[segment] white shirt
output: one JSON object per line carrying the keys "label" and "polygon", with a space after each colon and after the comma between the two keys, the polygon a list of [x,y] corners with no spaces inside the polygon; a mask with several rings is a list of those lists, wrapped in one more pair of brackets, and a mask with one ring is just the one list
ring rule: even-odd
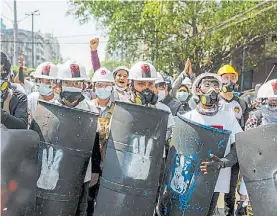
{"label": "white shirt", "polygon": [[35,83],[32,82],[25,79],[24,82],[24,88],[26,92],[26,93],[28,96],[31,92],[32,94],[33,88],[34,90]]}
{"label": "white shirt", "polygon": [[14,83],[12,84],[16,86],[16,90],[19,91],[24,94],[27,95],[25,90],[24,87],[23,88],[20,84],[16,83]]}
{"label": "white shirt", "polygon": [[[91,106],[89,101],[85,100],[81,101],[77,106],[73,107],[79,109],[86,111],[94,112],[95,114],[95,109]],[[89,182],[91,179],[91,170],[92,168],[91,159],[90,157],[89,162],[86,173],[84,181],[84,183]],[[55,104],[61,105],[61,103],[57,100],[56,99]]]}
{"label": "white shirt", "polygon": [[219,107],[224,110],[226,111],[230,111],[234,113],[237,120],[240,120],[241,119],[243,114],[242,112],[242,108],[238,101],[234,100],[230,101],[232,102],[227,102],[226,100],[222,99],[219,102]]}
{"label": "white shirt", "polygon": [[[242,132],[242,130],[238,122],[233,113],[229,111],[219,110],[218,113],[213,116],[209,116],[200,114],[196,109],[193,110],[188,112],[183,115],[186,118],[193,121],[203,125],[210,126],[222,126],[224,130],[228,130],[232,132],[229,138],[224,156],[226,156],[230,151],[231,144],[235,142],[235,134],[241,132]],[[231,172],[231,168],[229,166],[228,168],[224,168],[220,170],[217,182],[215,188],[214,192],[216,192],[229,193],[230,183]]]}

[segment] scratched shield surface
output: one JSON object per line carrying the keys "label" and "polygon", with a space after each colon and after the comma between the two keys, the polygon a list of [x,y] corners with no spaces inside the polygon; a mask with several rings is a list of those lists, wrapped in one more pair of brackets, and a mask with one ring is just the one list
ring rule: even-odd
{"label": "scratched shield surface", "polygon": [[1,215],[5,215],[14,216],[19,215],[26,216],[30,216],[34,215],[36,185],[37,177],[36,179],[37,165],[37,156],[39,144],[39,137],[36,132],[29,130],[8,129],[1,125]]}
{"label": "scratched shield surface", "polygon": [[106,157],[105,157],[102,176],[94,214],[98,216],[130,216],[153,215],[155,205],[162,160],[168,119],[168,113],[162,110],[121,102],[116,102],[111,124],[111,130],[107,146]]}
{"label": "scratched shield surface", "polygon": [[47,215],[74,216],[77,208],[82,186],[89,161],[92,154],[97,125],[97,115],[93,113],[84,111],[78,109],[68,108],[61,106],[40,101],[32,123],[31,128],[39,134],[40,138],[40,142],[38,155],[37,186],[37,190],[36,215],[49,216]]}
{"label": "scratched shield surface", "polygon": [[225,152],[230,133],[229,131],[221,130],[204,126],[186,119],[179,115],[176,119],[175,126],[167,162],[163,187],[162,191],[160,195],[157,210],[161,215],[184,216],[182,215],[199,216],[206,216],[208,212],[211,200],[219,172],[213,172],[208,175],[203,175],[200,170],[200,165],[202,161],[206,161],[211,153],[218,155],[219,157],[223,157]]}
{"label": "scratched shield surface", "polygon": [[276,154],[277,150],[277,124],[268,124],[270,125],[263,126],[240,133],[236,135],[236,146],[240,167],[246,186],[251,203],[254,215],[258,215],[277,216],[277,158]]}

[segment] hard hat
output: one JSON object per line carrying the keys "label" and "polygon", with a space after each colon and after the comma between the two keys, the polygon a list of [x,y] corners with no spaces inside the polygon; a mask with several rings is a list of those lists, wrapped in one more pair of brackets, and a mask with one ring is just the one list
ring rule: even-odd
{"label": "hard hat", "polygon": [[157,73],[157,77],[159,77],[155,80],[155,84],[164,83],[165,83],[165,81],[162,75],[158,72]]}
{"label": "hard hat", "polygon": [[190,78],[186,77],[182,82],[181,84],[183,85],[187,85],[191,86],[192,84],[192,82]]}
{"label": "hard hat", "polygon": [[112,72],[107,69],[108,68],[102,67],[101,68],[97,70],[94,74],[92,78],[92,82],[114,82],[114,78]]}
{"label": "hard hat", "polygon": [[198,88],[201,81],[207,77],[212,77],[216,79],[217,81],[218,79],[219,85],[220,90],[222,87],[221,77],[216,74],[212,73],[202,73],[201,75],[197,76],[192,85],[192,94],[196,96],[197,94],[197,88]]}
{"label": "hard hat", "polygon": [[130,80],[143,81],[154,81],[158,78],[156,69],[155,68],[152,64],[146,61],[142,61],[138,62],[131,67],[129,77]]}
{"label": "hard hat", "polygon": [[231,65],[227,64],[228,65],[225,65],[218,70],[217,75],[221,76],[225,74],[233,74],[238,75],[238,71],[237,73],[236,71]]}
{"label": "hard hat", "polygon": [[267,98],[277,98],[277,79],[272,79],[274,80],[271,80],[267,82],[260,87],[258,91],[257,97],[258,99]]}
{"label": "hard hat", "polygon": [[112,72],[113,76],[117,76],[116,75],[119,70],[123,70],[127,72],[128,76],[129,74],[129,69],[127,67],[123,66],[120,66],[118,67]]}
{"label": "hard hat", "polygon": [[68,61],[64,63],[60,65],[59,65],[58,69],[59,68],[58,72],[57,79],[61,80],[72,81],[83,81],[87,79],[88,79],[88,77],[86,73],[85,67],[79,63],[74,61]]}
{"label": "hard hat", "polygon": [[50,62],[43,62],[45,63],[41,63],[36,69],[34,73],[31,74],[35,77],[34,78],[54,79],[56,79],[58,71],[58,67],[52,63]]}

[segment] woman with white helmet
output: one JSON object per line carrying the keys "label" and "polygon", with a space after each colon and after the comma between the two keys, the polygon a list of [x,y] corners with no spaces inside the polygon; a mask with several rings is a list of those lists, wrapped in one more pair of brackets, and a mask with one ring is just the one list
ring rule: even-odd
{"label": "woman with white helmet", "polygon": [[129,101],[131,97],[130,93],[127,89],[128,82],[129,70],[127,67],[123,66],[119,66],[113,71],[113,75],[115,83],[115,87],[114,85],[115,90],[114,92],[115,98],[121,101],[125,101],[125,102]]}
{"label": "woman with white helmet", "polygon": [[99,123],[98,127],[99,126],[97,134],[97,139],[98,143],[95,142],[92,159],[93,161],[91,186],[92,186],[89,190],[89,194],[91,198],[91,201],[89,201],[88,210],[88,215],[92,214],[94,210],[94,204],[96,197],[96,193],[99,187],[99,175],[101,175],[102,169],[106,151],[108,136],[109,138],[109,131],[111,117],[114,109],[113,87],[114,81],[113,74],[106,68],[102,67],[95,72],[93,76],[92,81],[94,84],[96,99],[92,100],[91,104],[96,113],[100,114],[98,119]]}
{"label": "woman with white helmet", "polygon": [[[231,131],[232,133],[230,136],[227,146],[225,154],[227,158],[229,157],[233,158],[233,155],[235,147],[235,134],[242,131],[242,130],[233,113],[223,110],[219,109],[219,96],[222,84],[218,75],[210,73],[203,73],[196,78],[192,86],[192,91],[193,95],[199,99],[199,103],[196,108],[184,114],[183,117],[200,124],[208,126]],[[215,160],[211,162],[202,162],[201,170],[206,174],[211,167],[220,170],[219,174],[215,188],[213,197],[211,202],[209,211],[208,216],[213,215],[214,210],[216,206],[219,195],[219,193],[229,193],[229,187],[231,172],[230,166],[234,165],[236,161],[231,160],[227,163],[220,161],[220,163]]]}

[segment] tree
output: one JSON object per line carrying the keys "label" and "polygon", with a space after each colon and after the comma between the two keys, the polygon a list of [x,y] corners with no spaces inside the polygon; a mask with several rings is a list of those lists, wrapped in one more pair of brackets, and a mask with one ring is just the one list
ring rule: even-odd
{"label": "tree", "polygon": [[[263,39],[266,35],[277,31],[276,3],[267,1],[244,1],[242,2],[230,1],[125,1],[71,1],[71,6],[70,13],[76,16],[81,22],[85,22],[92,17],[99,21],[109,34],[108,51],[120,49],[124,51],[128,61],[133,62],[137,60],[141,57],[142,50],[141,48],[143,44],[147,44],[149,48],[148,58],[153,61],[158,70],[168,73],[172,73],[175,68],[182,70],[184,66],[184,60],[190,56],[195,71],[200,73],[206,70],[214,71],[218,69],[222,64],[230,62],[238,53],[241,54],[243,49],[250,48],[252,44]],[[256,55],[251,57],[253,61],[259,61]],[[246,55],[250,58],[251,55]]]}
{"label": "tree", "polygon": [[128,63],[120,61],[108,60],[104,60],[106,61],[102,61],[101,64],[102,67],[106,67],[108,69],[112,71],[118,67],[120,66],[124,66],[129,67],[130,65]]}

